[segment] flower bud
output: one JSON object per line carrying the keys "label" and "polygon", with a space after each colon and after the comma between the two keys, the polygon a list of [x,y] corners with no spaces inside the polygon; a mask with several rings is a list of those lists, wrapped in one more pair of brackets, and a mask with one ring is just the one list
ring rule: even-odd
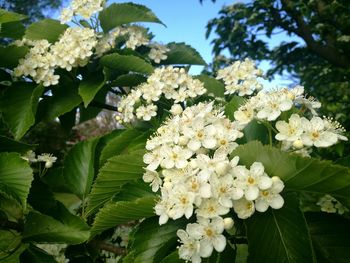
{"label": "flower bud", "polygon": [[233,227],[234,223],[233,219],[229,217],[225,218],[224,219],[224,229],[227,230],[231,229]]}
{"label": "flower bud", "polygon": [[304,147],[303,142],[299,139],[295,140],[293,143],[293,147],[297,149],[300,149]]}
{"label": "flower bud", "polygon": [[183,110],[181,106],[182,105],[176,104],[175,104],[171,107],[170,111],[173,115],[177,115],[181,114]]}
{"label": "flower bud", "polygon": [[215,165],[215,172],[220,176],[225,174],[229,171],[230,165],[226,162],[220,162]]}

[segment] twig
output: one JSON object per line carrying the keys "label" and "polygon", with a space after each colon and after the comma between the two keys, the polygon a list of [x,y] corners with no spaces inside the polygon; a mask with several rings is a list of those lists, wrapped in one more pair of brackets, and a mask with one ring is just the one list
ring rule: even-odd
{"label": "twig", "polygon": [[109,110],[114,111],[118,111],[118,108],[114,106],[106,104],[96,101],[92,101],[90,104],[90,106],[91,106],[95,107]]}
{"label": "twig", "polygon": [[96,248],[107,251],[111,252],[118,255],[125,255],[126,253],[126,249],[124,248],[119,247],[109,243],[105,242],[101,240],[94,239],[89,242],[89,245],[95,248]]}

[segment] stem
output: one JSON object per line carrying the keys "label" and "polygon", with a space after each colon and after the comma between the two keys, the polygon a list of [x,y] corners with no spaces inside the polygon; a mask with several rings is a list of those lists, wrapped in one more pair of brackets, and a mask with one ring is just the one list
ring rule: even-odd
{"label": "stem", "polygon": [[91,106],[95,107],[109,110],[114,111],[118,111],[118,108],[114,106],[106,104],[96,101],[92,101],[90,104],[90,106]]}
{"label": "stem", "polygon": [[125,255],[127,251],[126,250],[125,248],[122,248],[106,242],[99,240],[95,240],[97,239],[90,241],[89,244],[90,246],[103,250],[111,252],[118,255]]}

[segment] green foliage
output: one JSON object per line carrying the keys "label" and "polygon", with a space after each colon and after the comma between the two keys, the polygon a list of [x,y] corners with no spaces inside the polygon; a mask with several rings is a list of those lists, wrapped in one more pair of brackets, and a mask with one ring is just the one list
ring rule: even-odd
{"label": "green foliage", "polygon": [[172,42],[167,45],[167,47],[171,50],[167,52],[167,59],[163,61],[161,61],[161,64],[165,65],[172,64],[180,64],[201,65],[206,65],[206,63],[201,56],[195,49],[190,46],[185,44],[186,43],[178,43]]}
{"label": "green foliage", "polygon": [[107,32],[116,27],[121,25],[130,23],[135,22],[153,22],[163,24],[150,9],[142,5],[130,3],[113,3],[107,8],[102,11],[99,16],[101,26],[104,32]]}
{"label": "green foliage", "polygon": [[[303,214],[299,208],[299,201],[294,194],[284,194],[285,204],[280,210],[274,210],[270,209],[264,213],[258,213],[253,217],[246,221],[248,242],[249,246],[249,251],[248,262],[257,262],[261,261],[266,262],[316,262],[306,221]],[[297,236],[298,242],[294,242]]]}
{"label": "green foliage", "polygon": [[147,62],[141,58],[131,55],[120,55],[116,53],[108,55],[106,55],[102,57],[100,61],[101,65],[108,67],[112,69],[124,71],[129,72],[127,71],[142,73],[152,73],[154,69],[153,69],[152,65]]}
{"label": "green foliage", "polygon": [[33,172],[28,163],[24,160],[16,153],[0,153],[0,193],[8,196],[16,200],[25,208],[27,202],[27,198],[33,178]]}
{"label": "green foliage", "polygon": [[38,40],[45,39],[52,43],[58,40],[59,36],[69,27],[66,25],[61,24],[59,21],[51,19],[45,19],[38,22],[36,22],[30,25],[26,30],[25,37],[29,39],[36,40]]}
{"label": "green foliage", "polygon": [[207,93],[209,94],[213,94],[215,98],[216,97],[224,97],[224,91],[225,91],[223,83],[219,81],[214,78],[203,74],[204,75],[199,75],[199,76],[195,78],[199,79],[199,80],[204,83],[204,87],[207,89]]}
{"label": "green foliage", "polygon": [[34,148],[34,145],[30,145],[25,143],[19,142],[10,138],[4,137],[5,136],[0,136],[0,152],[16,152],[25,153],[25,152]]}
{"label": "green foliage", "polygon": [[18,64],[19,59],[23,58],[28,51],[28,48],[24,47],[10,46],[6,46],[8,47],[0,47],[0,54],[1,58],[2,58],[0,62],[0,66],[8,68],[13,68],[17,66]]}
{"label": "green foliage", "polygon": [[105,82],[105,78],[103,73],[99,71],[95,72],[87,77],[86,79],[82,80],[79,86],[79,94],[81,97],[84,103],[85,108],[87,107],[94,98],[100,89],[104,86]]}

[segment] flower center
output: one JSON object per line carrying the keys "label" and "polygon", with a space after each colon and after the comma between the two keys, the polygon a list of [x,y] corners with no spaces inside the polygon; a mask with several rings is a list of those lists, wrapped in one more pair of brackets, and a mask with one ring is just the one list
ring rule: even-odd
{"label": "flower center", "polygon": [[248,181],[249,184],[254,184],[255,182],[254,178],[250,176],[249,176],[247,181]]}

